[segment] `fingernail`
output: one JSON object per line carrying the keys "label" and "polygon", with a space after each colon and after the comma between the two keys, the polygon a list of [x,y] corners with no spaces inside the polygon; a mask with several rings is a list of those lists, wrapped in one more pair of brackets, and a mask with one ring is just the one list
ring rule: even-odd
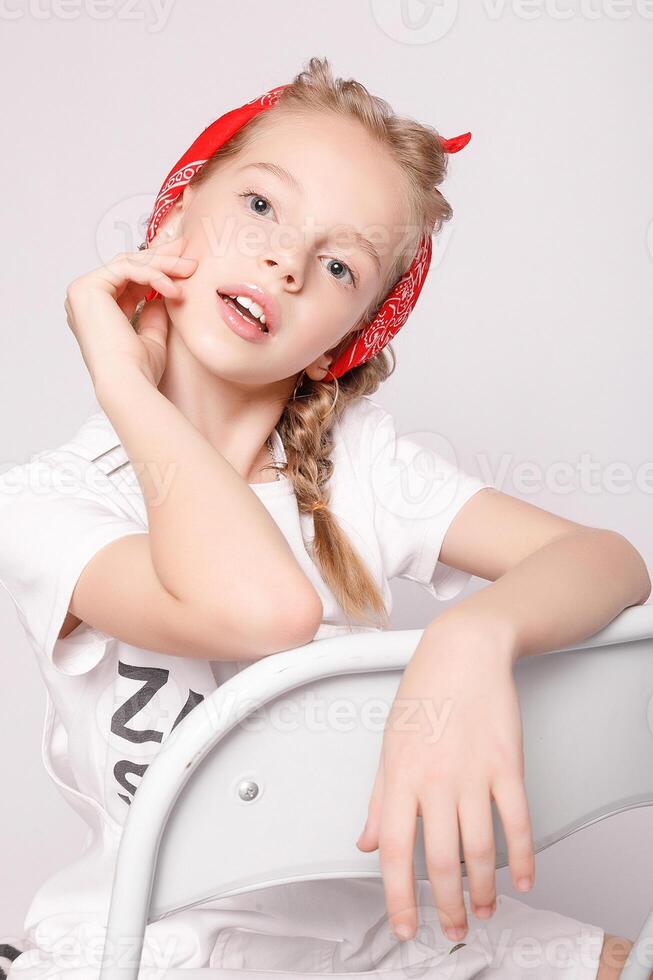
{"label": "fingernail", "polygon": [[530,889],[531,885],[531,879],[527,877],[523,877],[517,881],[517,886],[518,890],[522,891],[526,891]]}
{"label": "fingernail", "polygon": [[465,929],[461,927],[450,927],[445,930],[446,934],[449,938],[453,940],[457,940],[462,939],[465,934]]}
{"label": "fingernail", "polygon": [[395,927],[395,933],[398,939],[405,941],[412,937],[412,929],[406,924],[400,924]]}
{"label": "fingernail", "polygon": [[483,906],[475,908],[475,915],[479,918],[485,919],[490,917],[493,913],[493,906]]}

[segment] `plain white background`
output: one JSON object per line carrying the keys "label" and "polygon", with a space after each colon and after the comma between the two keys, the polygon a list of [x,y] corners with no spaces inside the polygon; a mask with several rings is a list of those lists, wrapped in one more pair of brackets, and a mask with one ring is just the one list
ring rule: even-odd
{"label": "plain white background", "polygon": [[[3,109],[3,355],[0,364],[2,470],[68,438],[95,405],[93,389],[62,307],[68,281],[123,249],[135,248],[160,183],[182,151],[216,116],[292,78],[313,55],[328,56],[336,74],[356,78],[400,111],[433,125],[446,137],[472,130],[471,145],[451,159],[450,177],[442,188],[456,215],[436,247],[433,266],[417,308],[394,344],[399,367],[377,397],[396,417],[400,432],[434,432],[454,444],[459,464],[505,491],[584,524],[614,528],[629,537],[653,567],[651,411],[653,224],[653,128],[650,111],[653,53],[653,3],[613,0],[452,3],[414,0],[331,0],[124,2],[5,0],[1,5]],[[38,884],[78,854],[85,830],[41,768],[40,744],[45,696],[40,674],[7,595],[0,590],[0,637],[3,673],[0,739],[3,777],[0,936],[20,937],[27,907]],[[537,856],[536,887],[520,898],[634,938],[653,902],[653,812],[642,808],[594,825]],[[423,627],[445,608],[410,583],[394,582],[393,628]],[[497,873],[498,891],[515,896],[507,869]]]}

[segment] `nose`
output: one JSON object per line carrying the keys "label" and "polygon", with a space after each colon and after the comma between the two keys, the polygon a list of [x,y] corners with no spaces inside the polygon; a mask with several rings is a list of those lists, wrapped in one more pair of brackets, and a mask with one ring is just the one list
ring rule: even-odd
{"label": "nose", "polygon": [[304,281],[306,259],[304,250],[300,247],[285,249],[281,247],[268,246],[267,250],[260,255],[259,262],[268,274],[276,275],[283,282],[283,286],[286,290],[295,291],[301,289]]}

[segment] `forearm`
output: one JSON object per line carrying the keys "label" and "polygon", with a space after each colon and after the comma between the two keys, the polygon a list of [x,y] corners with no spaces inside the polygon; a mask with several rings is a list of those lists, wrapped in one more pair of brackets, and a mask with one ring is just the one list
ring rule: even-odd
{"label": "forearm", "polygon": [[172,596],[209,610],[219,602],[235,610],[268,611],[273,618],[307,606],[320,600],[297,562],[287,541],[261,501],[226,459],[204,437],[173,404],[137,370],[122,371],[119,380],[108,376],[96,381],[96,396],[116,431],[138,477],[147,509],[152,561],[160,582]]}
{"label": "forearm", "polygon": [[456,628],[471,622],[474,628],[493,630],[509,638],[508,646],[515,659],[560,649],[592,635],[608,624],[626,607],[645,602],[650,592],[651,582],[641,554],[618,533],[603,529],[586,528],[557,538],[528,556],[494,582],[458,603],[436,618],[431,625],[440,632],[451,624]]}

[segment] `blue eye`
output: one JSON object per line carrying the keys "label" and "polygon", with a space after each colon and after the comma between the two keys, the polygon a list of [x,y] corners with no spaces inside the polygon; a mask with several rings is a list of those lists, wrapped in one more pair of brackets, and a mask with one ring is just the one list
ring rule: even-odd
{"label": "blue eye", "polygon": [[[356,281],[355,276],[352,269],[345,264],[339,260],[334,258],[327,258],[327,262],[330,262],[339,267],[344,273],[349,275],[351,281],[350,285],[356,285]],[[334,275],[333,277],[340,281],[344,280],[342,275]]]}
{"label": "blue eye", "polygon": [[[327,257],[327,262],[332,262],[350,276],[350,283],[343,283],[347,286],[357,287],[359,279],[358,275],[349,266],[337,259],[331,257]],[[249,198],[253,198],[255,202],[265,202],[271,209],[272,206],[267,198],[252,189],[248,189],[238,194],[238,197],[245,199]],[[256,208],[249,208],[256,214],[263,217],[267,217],[268,213]],[[341,274],[330,277],[338,281],[343,281],[343,276]]]}
{"label": "blue eye", "polygon": [[[266,198],[259,194],[253,191],[249,190],[238,195],[243,198],[247,198],[252,197],[257,202],[263,201],[271,207],[270,202]],[[256,208],[255,208],[253,212],[261,216],[267,216],[267,212],[262,211]]]}

